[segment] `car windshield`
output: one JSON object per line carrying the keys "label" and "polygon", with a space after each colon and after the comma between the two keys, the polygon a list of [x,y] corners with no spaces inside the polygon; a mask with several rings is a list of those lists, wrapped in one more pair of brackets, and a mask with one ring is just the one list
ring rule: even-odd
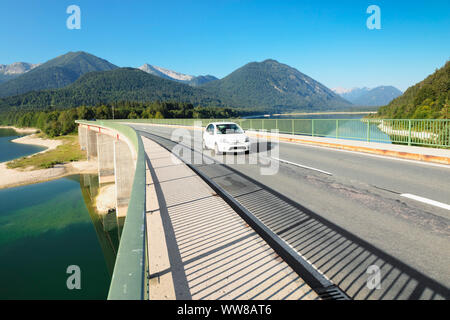
{"label": "car windshield", "polygon": [[243,132],[241,128],[238,125],[234,124],[220,124],[216,126],[217,128],[217,133],[220,134],[242,134]]}

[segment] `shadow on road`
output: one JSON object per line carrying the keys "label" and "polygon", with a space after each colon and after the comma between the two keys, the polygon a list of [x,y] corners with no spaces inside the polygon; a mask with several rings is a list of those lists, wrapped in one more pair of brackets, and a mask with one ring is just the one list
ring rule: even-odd
{"label": "shadow on road", "polygon": [[[368,299],[378,300],[385,299],[389,300],[422,299],[428,300],[439,299],[450,299],[450,289],[369,243],[281,194],[236,170],[221,163],[216,162],[207,164],[194,165],[197,169],[210,178],[281,238],[349,295],[353,299],[363,300]],[[371,287],[371,275],[368,271],[369,266],[376,266],[380,271],[381,280],[379,289]],[[166,138],[143,132],[141,133],[171,150],[176,143]]]}

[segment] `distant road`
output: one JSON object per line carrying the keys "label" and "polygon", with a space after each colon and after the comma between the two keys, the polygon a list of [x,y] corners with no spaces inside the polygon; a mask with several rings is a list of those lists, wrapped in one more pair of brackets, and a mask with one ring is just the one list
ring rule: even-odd
{"label": "distant road", "polygon": [[[268,226],[275,229],[283,223],[286,229],[279,229],[284,239],[316,265],[323,272],[355,298],[395,299],[436,297],[435,293],[423,289],[422,282],[447,294],[450,283],[450,211],[434,203],[450,204],[450,167],[350,152],[332,149],[289,143],[280,143],[278,157],[281,161],[278,174],[271,176],[260,175],[260,165],[240,164],[226,165],[231,169],[221,166],[203,166],[208,174],[217,178],[218,183],[262,218]],[[364,291],[364,270],[369,262],[379,266],[392,283],[385,280],[385,287],[374,294]],[[139,125],[135,125],[135,129],[150,133],[149,137],[156,139],[167,147],[173,147],[169,140],[174,128]],[[315,222],[308,229],[302,224],[310,222],[302,213],[294,213],[304,207],[310,210]],[[260,183],[287,198],[280,201],[271,191],[264,190],[252,181]],[[326,219],[326,223],[322,225],[321,219]],[[286,218],[292,223],[289,228]],[[345,250],[350,250],[340,259]],[[413,287],[417,282],[422,283],[417,287]],[[345,263],[352,255],[356,256]],[[353,274],[358,269],[358,276]]]}

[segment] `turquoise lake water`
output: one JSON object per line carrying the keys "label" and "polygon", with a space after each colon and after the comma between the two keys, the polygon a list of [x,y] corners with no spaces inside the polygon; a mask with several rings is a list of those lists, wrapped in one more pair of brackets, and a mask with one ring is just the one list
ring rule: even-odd
{"label": "turquoise lake water", "polygon": [[[90,206],[89,186],[82,186],[84,180],[91,179],[95,181],[96,177],[80,175],[34,185],[0,190],[0,299],[106,299],[115,258],[115,254],[118,244],[117,232],[106,232],[101,223],[101,217],[96,214]],[[69,265],[78,265],[81,270],[81,290],[69,290],[66,285],[66,281],[69,276],[66,272]]]}
{"label": "turquoise lake water", "polygon": [[[347,139],[352,140],[367,141],[369,137],[371,142],[391,143],[390,136],[379,129],[376,123],[369,124],[361,120],[367,114],[313,114],[311,115],[282,115],[266,117],[262,116],[258,117],[252,117],[253,124],[259,127],[258,121],[265,119],[265,129],[270,129],[275,127],[275,118],[278,122],[280,132],[292,133],[292,123],[295,122],[294,126],[296,134],[312,135],[312,121],[307,121],[311,119],[318,121],[314,121],[314,135],[323,137]],[[292,119],[301,119],[293,122]]]}
{"label": "turquoise lake water", "polygon": [[[119,241],[119,231],[115,214],[101,215],[97,214],[93,206],[93,200],[98,193],[98,177],[94,175],[76,175],[43,183],[0,190],[0,299],[106,299],[112,274]],[[4,159],[12,160],[13,155],[23,156],[34,152],[25,145],[17,145],[24,148],[11,151],[10,147],[15,144],[8,142],[13,136],[4,135],[1,139],[0,152]],[[81,290],[68,290],[66,283],[67,279],[70,275],[65,272],[70,265],[79,266],[81,271]]]}
{"label": "turquoise lake water", "polygon": [[319,114],[315,115],[313,114],[311,115],[280,115],[276,116],[272,115],[267,119],[362,119],[367,114]]}
{"label": "turquoise lake water", "polygon": [[14,159],[29,155],[38,152],[45,150],[45,148],[39,146],[19,144],[10,141],[21,136],[16,131],[9,129],[0,129],[0,162],[8,161]]}

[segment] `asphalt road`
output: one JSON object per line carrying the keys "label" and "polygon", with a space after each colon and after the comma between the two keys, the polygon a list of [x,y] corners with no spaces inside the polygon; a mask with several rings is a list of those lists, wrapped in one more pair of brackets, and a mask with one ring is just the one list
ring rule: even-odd
{"label": "asphalt road", "polygon": [[[402,194],[410,194],[445,204],[450,204],[450,167],[434,165],[290,143],[274,143],[268,153],[256,152],[262,162],[249,165],[249,156],[245,156],[245,164],[221,164],[228,157],[211,155],[217,163],[197,165],[243,205],[352,297],[356,299],[412,299],[448,298],[450,281],[450,210],[402,196]],[[170,141],[174,128],[136,125],[136,129],[150,133],[149,137],[171,149],[176,145]],[[269,164],[270,157],[275,157],[292,163],[278,162],[279,168],[275,175],[261,175],[261,169]],[[376,284],[376,279],[371,279],[367,269],[371,265],[377,266],[381,273],[380,289],[374,290],[367,287],[367,281]],[[199,135],[194,142],[194,131],[188,131],[183,140],[200,151],[201,142]]]}

